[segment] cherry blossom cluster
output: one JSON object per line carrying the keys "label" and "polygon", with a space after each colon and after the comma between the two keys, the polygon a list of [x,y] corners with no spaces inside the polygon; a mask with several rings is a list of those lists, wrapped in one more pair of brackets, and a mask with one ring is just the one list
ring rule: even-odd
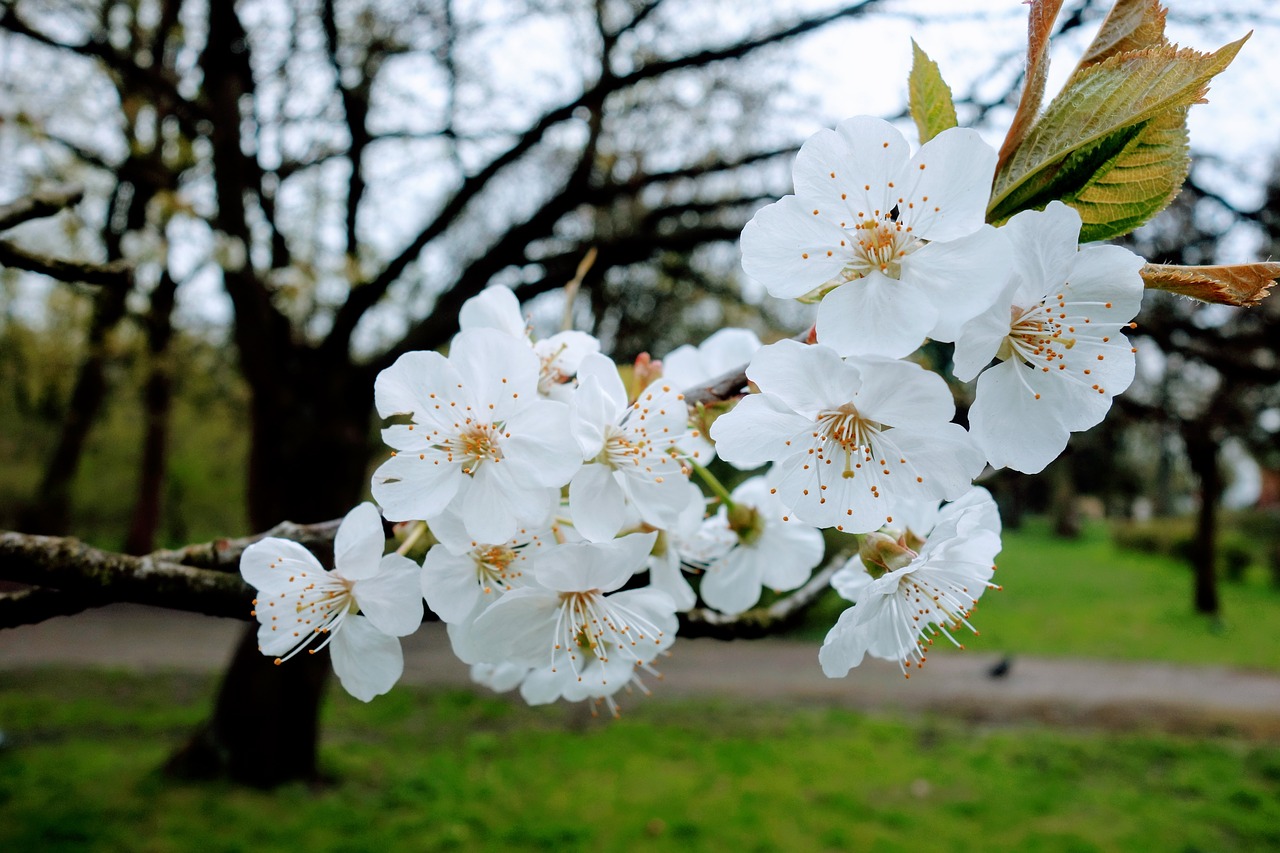
{"label": "cherry blossom cluster", "polygon": [[[841,677],[868,655],[918,666],[936,635],[954,641],[992,577],[1001,526],[992,497],[972,482],[988,467],[1038,473],[1064,449],[1070,433],[1096,425],[1134,376],[1134,353],[1124,334],[1142,299],[1141,259],[1118,246],[1079,246],[1080,216],[1061,201],[1017,215],[999,228],[984,223],[997,154],[972,130],[945,130],[912,155],[902,134],[882,120],[860,116],[814,136],[801,148],[794,167],[795,193],[761,210],[742,232],[743,267],[774,296],[819,303],[811,344],[787,339],[765,346],[747,330],[725,329],[650,366],[657,379],[630,396],[617,367],[592,336],[572,330],[535,340],[510,289],[491,287],[466,303],[448,352],[409,352],[377,377],[374,397],[391,455],[373,475],[372,494],[384,517],[413,531],[396,553],[385,556],[381,518],[372,503],[355,508],[339,529],[332,572],[294,542],[268,538],[246,550],[241,572],[257,588],[261,649],[278,660],[329,645],[340,682],[361,700],[388,691],[404,668],[398,638],[417,628],[425,605],[446,624],[453,649],[479,682],[541,704],[561,698],[614,704],[617,692],[641,683],[675,641],[680,613],[702,606],[731,618],[758,605],[765,589],[781,595],[806,585],[827,550],[823,530],[853,555],[832,577],[831,586],[852,603],[826,638],[819,660],[827,675]],[[714,420],[702,407],[692,412],[682,393],[744,364],[752,390]],[[953,344],[952,380],[976,383],[967,427],[959,423],[949,380],[911,358],[927,339]],[[728,489],[707,467],[715,457],[745,473]],[[421,565],[403,555],[420,541],[431,543]]]}

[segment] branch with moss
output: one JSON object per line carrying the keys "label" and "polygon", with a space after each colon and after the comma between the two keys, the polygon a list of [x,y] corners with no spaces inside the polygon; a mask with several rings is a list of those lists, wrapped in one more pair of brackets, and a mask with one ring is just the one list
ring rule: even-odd
{"label": "branch with moss", "polygon": [[[0,531],[0,578],[60,592],[101,603],[121,601],[153,605],[211,615],[248,619],[253,593],[237,574],[183,565],[149,556],[135,557],[94,548],[73,538],[42,536]],[[46,593],[25,596],[26,606],[32,610],[48,609],[53,599]],[[9,611],[21,610],[23,598],[8,601]]]}

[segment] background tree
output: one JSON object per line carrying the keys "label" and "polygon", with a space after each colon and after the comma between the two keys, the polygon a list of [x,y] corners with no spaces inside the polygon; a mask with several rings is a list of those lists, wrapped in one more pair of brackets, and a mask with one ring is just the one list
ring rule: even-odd
{"label": "background tree", "polygon": [[[93,321],[60,441],[27,519],[31,530],[66,532],[68,488],[90,426],[106,395],[106,343],[134,300],[143,302],[150,364],[143,476],[131,545],[141,551],[153,531],[170,383],[164,367],[172,300],[219,283],[230,308],[231,333],[249,395],[248,527],[334,518],[358,501],[368,484],[373,376],[405,351],[440,346],[455,331],[458,306],[492,281],[510,283],[524,300],[566,284],[590,248],[598,253],[582,285],[594,298],[596,330],[631,347],[627,313],[657,311],[672,254],[686,257],[681,275],[699,267],[698,247],[734,240],[755,204],[785,191],[786,170],[768,167],[801,137],[751,119],[776,79],[758,63],[748,78],[742,63],[785,41],[878,5],[867,0],[804,19],[650,1],[487,4],[464,10],[450,0],[410,3],[268,2],[240,4],[126,0],[58,4],[6,2],[0,8],[5,47],[31,65],[6,83],[25,110],[14,131],[45,158],[40,177],[79,178],[108,190],[81,207],[95,234],[84,254],[111,264],[133,246],[139,282],[96,289]],[[249,631],[221,690],[214,718],[185,754],[185,769],[266,783],[314,773],[316,707],[327,663],[277,669],[259,655]],[[58,68],[69,90],[49,98],[33,70]],[[654,295],[619,311],[610,296],[639,288]],[[689,14],[734,22],[733,27],[692,28]],[[84,91],[96,95],[96,112],[75,115]]]}

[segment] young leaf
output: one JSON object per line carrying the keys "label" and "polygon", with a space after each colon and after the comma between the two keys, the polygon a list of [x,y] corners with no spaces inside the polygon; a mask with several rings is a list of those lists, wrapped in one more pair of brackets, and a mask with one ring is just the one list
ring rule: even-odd
{"label": "young leaf", "polygon": [[1201,301],[1245,307],[1257,305],[1267,296],[1276,279],[1280,277],[1280,263],[1261,262],[1250,264],[1214,266],[1191,266],[1146,264],[1141,272],[1146,287],[1187,296]]}
{"label": "young leaf", "polygon": [[913,39],[913,63],[909,78],[909,108],[918,130],[921,145],[943,131],[958,125],[951,89],[943,80],[938,66],[919,46]]}
{"label": "young leaf", "polygon": [[1081,193],[1088,182],[1080,180],[1081,163],[1069,160],[1078,151],[1096,170],[1108,165],[1131,142],[1125,136],[1141,133],[1133,128],[1190,106],[1203,98],[1210,80],[1230,63],[1249,35],[1210,54],[1168,46],[1115,55],[1082,71],[1051,103],[1007,161],[997,171],[987,219],[996,224],[1033,205],[1032,201]]}
{"label": "young leaf", "polygon": [[1053,26],[1062,5],[1062,0],[1032,0],[1028,24],[1028,50],[1025,82],[1019,103],[1006,138],[999,152],[998,169],[1002,168],[1006,161],[1018,147],[1035,121],[1043,98],[1047,75],[1049,38]]}
{"label": "young leaf", "polygon": [[1096,171],[1080,191],[1064,196],[1062,200],[1074,207],[1083,218],[1081,242],[1109,239],[1128,233],[1148,221],[1167,206],[1179,192],[1188,173],[1190,162],[1186,118],[1187,108],[1168,112],[1143,125],[1141,129],[1105,167]]}
{"label": "young leaf", "polygon": [[1097,64],[1114,55],[1168,44],[1164,35],[1165,20],[1167,12],[1157,0],[1118,0],[1105,19],[1093,41],[1085,51],[1076,69],[1072,75],[1072,80],[1086,67]]}

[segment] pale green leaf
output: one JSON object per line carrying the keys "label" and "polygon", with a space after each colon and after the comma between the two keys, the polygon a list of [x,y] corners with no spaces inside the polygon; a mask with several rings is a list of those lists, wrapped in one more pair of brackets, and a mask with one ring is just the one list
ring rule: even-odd
{"label": "pale green leaf", "polygon": [[942,77],[938,66],[912,39],[913,63],[909,78],[909,108],[917,127],[921,145],[943,131],[955,127],[958,123],[951,90]]}
{"label": "pale green leaf", "polygon": [[[1051,103],[1007,161],[998,168],[987,219],[998,224],[1019,211],[1036,206],[1035,201],[1051,191],[1060,196],[1082,192],[1092,174],[1111,163],[1138,132],[1131,129],[1157,120],[1164,123],[1166,114],[1180,111],[1202,100],[1210,80],[1230,63],[1249,35],[1211,54],[1168,46],[1115,55],[1082,71]],[[1081,161],[1094,166],[1094,172],[1066,183],[1059,176],[1065,169],[1078,173]]]}

